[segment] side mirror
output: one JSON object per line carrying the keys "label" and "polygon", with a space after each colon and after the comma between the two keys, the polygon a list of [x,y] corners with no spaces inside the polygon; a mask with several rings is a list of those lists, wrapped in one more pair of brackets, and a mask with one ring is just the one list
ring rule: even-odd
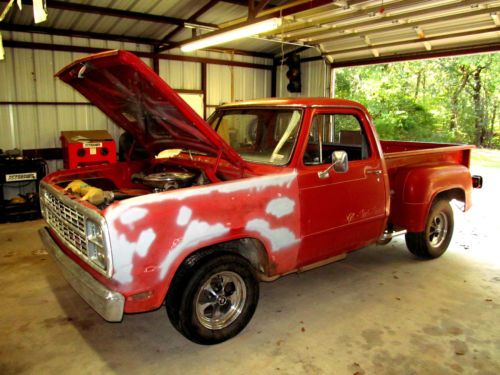
{"label": "side mirror", "polygon": [[335,172],[340,173],[344,173],[348,171],[348,157],[346,151],[334,151],[332,154],[332,163],[326,170],[318,172],[318,177],[321,179],[325,179],[329,177],[329,171],[333,168]]}

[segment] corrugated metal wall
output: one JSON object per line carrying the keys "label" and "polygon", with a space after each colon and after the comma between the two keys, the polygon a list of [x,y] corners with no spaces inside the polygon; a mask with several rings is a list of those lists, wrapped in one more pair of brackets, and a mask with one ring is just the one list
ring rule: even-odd
{"label": "corrugated metal wall", "polygon": [[[117,140],[121,131],[117,126],[70,87],[54,78],[54,74],[65,65],[87,54],[68,52],[6,48],[5,60],[0,61],[0,102],[16,102],[25,104],[0,104],[0,148],[4,150],[16,148],[27,149],[60,147],[59,136],[62,130],[78,130],[107,129]],[[271,71],[267,70],[207,64],[207,105],[217,105],[231,99],[231,81],[234,85],[234,99],[239,100],[270,96]],[[184,90],[201,90],[201,63],[160,60],[159,68],[160,74],[173,88]],[[5,40],[13,39],[20,41],[115,49],[123,49],[150,52],[150,47],[127,43],[41,35],[1,32]],[[245,56],[229,56],[225,54],[198,52],[196,56],[248,62],[270,64],[269,60]],[[28,104],[31,102],[64,102],[69,104],[61,105],[53,105]],[[143,59],[148,65],[152,65],[151,59]],[[207,115],[214,110],[208,106]],[[51,170],[57,166],[51,162]]]}
{"label": "corrugated metal wall", "polygon": [[201,90],[201,63],[166,60],[160,60],[159,65],[159,74],[173,89],[194,90]]}
{"label": "corrugated metal wall", "polygon": [[[59,135],[62,130],[81,130],[106,129],[115,137],[119,136],[121,130],[96,108],[87,104],[87,100],[70,87],[54,77],[55,73],[64,66],[87,54],[68,52],[5,48],[5,60],[0,61],[0,81],[2,85],[0,92],[0,101],[24,103],[28,102],[52,102],[77,103],[61,105],[19,104],[0,105],[0,148],[5,150],[15,148],[26,149],[60,147]],[[142,51],[149,51],[148,47],[127,43],[90,40],[85,39],[21,33],[15,33],[15,39],[19,41],[33,42],[115,49],[130,49]],[[3,33],[4,39],[11,39],[14,35],[4,35],[10,33]],[[151,64],[150,59],[145,59],[146,64]]]}
{"label": "corrugated metal wall", "polygon": [[261,98],[269,97],[271,94],[271,73],[270,71],[219,65],[207,65],[207,116],[209,116],[217,106],[225,102]]}
{"label": "corrugated metal wall", "polygon": [[288,67],[285,65],[278,67],[277,76],[277,97],[329,97],[329,77],[330,71],[324,61],[319,60],[309,62],[301,63],[301,75],[302,93],[289,93],[286,88],[288,81],[286,74]]}
{"label": "corrugated metal wall", "polygon": [[[226,102],[269,97],[271,94],[271,71],[267,70],[211,64],[207,64],[207,117],[214,111],[216,106]],[[175,89],[188,89],[201,90],[201,63],[190,63],[162,60],[160,62],[160,76]],[[192,55],[198,57],[258,64],[272,64],[269,59],[248,56],[236,55],[228,53],[223,54],[214,52],[201,51],[197,51]],[[173,54],[182,54],[179,50],[174,49],[170,52]],[[182,65],[182,72],[168,67],[175,67],[180,68]]]}

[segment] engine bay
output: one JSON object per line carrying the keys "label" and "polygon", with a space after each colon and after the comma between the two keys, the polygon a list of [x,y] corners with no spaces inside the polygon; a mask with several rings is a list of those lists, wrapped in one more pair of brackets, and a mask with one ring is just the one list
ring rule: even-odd
{"label": "engine bay", "polygon": [[240,168],[234,166],[224,160],[217,159],[197,151],[178,149],[165,149],[152,158],[141,157],[137,158],[130,156],[121,162],[103,165],[65,170],[53,174],[50,182],[59,186],[66,193],[81,201],[85,201],[102,210],[114,202],[144,195],[159,193],[215,183],[247,177]]}
{"label": "engine bay", "polygon": [[160,192],[199,185],[203,185],[209,182],[203,172],[190,170],[180,167],[174,167],[162,165],[158,165],[150,171],[136,173],[132,175],[132,182],[136,184],[142,184],[152,189],[152,192]]}
{"label": "engine bay", "polygon": [[116,179],[95,176],[95,174],[90,174],[87,176],[80,174],[73,176],[78,178],[62,181],[58,185],[64,188],[65,192],[77,196],[80,200],[89,202],[100,209],[104,209],[115,201],[128,199],[138,196],[209,184],[210,180],[201,168],[197,168],[174,165],[168,162],[152,162],[154,163],[144,165],[138,170],[124,176],[125,182],[119,186],[115,183]]}

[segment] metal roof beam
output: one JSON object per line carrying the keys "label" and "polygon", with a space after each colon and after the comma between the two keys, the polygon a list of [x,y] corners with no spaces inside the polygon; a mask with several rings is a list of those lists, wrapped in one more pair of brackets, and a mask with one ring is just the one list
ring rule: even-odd
{"label": "metal roof beam", "polygon": [[[238,5],[246,7],[248,7],[248,0],[221,0],[221,2],[227,3],[229,4]],[[259,3],[255,4],[258,5]],[[265,8],[265,6],[262,7]]]}
{"label": "metal roof beam", "polygon": [[248,6],[248,0],[220,0],[223,2],[235,5],[238,5],[246,7]]}
{"label": "metal roof beam", "polygon": [[[220,2],[220,0],[210,0],[210,1],[197,11],[189,17],[185,22],[194,23],[197,19],[199,17],[205,13],[209,10],[213,8],[216,4]],[[182,26],[178,26],[161,39],[160,43],[165,43],[178,33],[185,27],[184,24]],[[161,52],[161,47],[160,50]]]}
{"label": "metal roof beam", "polygon": [[[233,66],[256,69],[272,70],[272,65],[251,63],[210,58],[205,58],[192,56],[164,54],[157,54],[149,52],[133,51],[129,51],[140,57],[149,58],[156,58],[166,60],[193,62],[220,65]],[[105,51],[109,49],[102,48],[79,46],[65,45],[45,43],[15,41],[9,40],[4,40],[3,43],[4,47],[10,48],[35,49],[53,51],[79,52],[84,53],[93,53]]]}
{"label": "metal roof beam", "polygon": [[488,14],[496,10],[500,10],[500,6],[496,6],[494,7],[475,10],[451,15],[441,16],[425,20],[414,21],[393,25],[383,27],[371,30],[359,32],[355,31],[338,35],[326,36],[322,39],[312,40],[308,40],[308,38],[303,38],[310,44],[320,44],[330,42],[336,40],[344,39],[355,36],[361,36],[363,37],[367,35],[408,28],[427,25],[442,22],[456,20],[464,20],[465,18],[479,15]]}
{"label": "metal roof beam", "polygon": [[[331,4],[333,0],[297,0],[287,4],[275,7],[270,8],[261,12],[258,17],[251,21],[259,22],[257,21],[261,20],[274,17],[283,17],[303,11],[309,10],[321,6]],[[244,24],[248,21],[246,17],[233,20],[220,25],[219,26],[223,28],[233,27],[237,25]],[[365,0],[351,0],[354,1],[367,1]]]}
{"label": "metal roof beam", "polygon": [[379,57],[377,58],[373,57],[361,59],[350,60],[335,62],[330,65],[333,68],[339,68],[389,63],[405,61],[447,57],[454,56],[496,52],[500,51],[500,43],[491,43],[473,46],[449,48],[429,51],[425,51],[414,53],[408,53],[390,56]]}
{"label": "metal roof beam", "polygon": [[281,63],[282,61],[283,60],[292,55],[297,54],[309,49],[310,48],[312,48],[308,46],[301,46],[281,55],[281,53],[274,55],[274,61],[277,62]]}
{"label": "metal roof beam", "polygon": [[259,13],[260,12],[267,6],[270,0],[261,0],[261,1],[257,3],[253,0],[248,0],[249,5],[248,18],[253,19],[257,17]]}
{"label": "metal roof beam", "polygon": [[104,33],[100,33],[65,29],[60,29],[48,27],[2,23],[0,26],[0,30],[19,32],[35,33],[39,34],[54,35],[70,37],[88,38],[102,40],[108,40],[149,45],[154,45],[158,42],[154,39],[139,37],[133,37],[122,35],[116,35]]}
{"label": "metal roof beam", "polygon": [[[342,17],[351,18],[353,14],[364,15],[365,13],[361,10],[355,10],[366,3],[372,3],[374,0],[350,0],[347,6],[342,6],[343,2],[337,0],[333,0],[328,2],[318,1],[314,2],[312,1],[305,5],[303,1],[297,1],[295,6],[291,4],[269,9],[261,13],[259,16],[269,16],[270,14],[274,17],[287,17],[294,20],[290,23],[283,23],[279,31],[269,31],[262,34],[264,36],[274,35],[284,33],[309,27],[315,27],[317,23],[312,21],[306,21],[316,14],[328,14],[322,17],[332,17],[334,13],[338,17],[337,12],[352,11]],[[223,27],[235,23],[235,20],[218,26]],[[367,5],[365,6],[379,9],[381,4],[375,5]],[[397,0],[395,1],[418,2],[423,0]]]}
{"label": "metal roof beam", "polygon": [[[106,51],[109,49],[103,48],[80,46],[66,45],[46,43],[30,42],[25,42],[9,40],[4,40],[3,43],[4,47],[10,48],[33,49],[52,51],[76,52],[85,53],[93,53]],[[140,57],[149,58],[153,57],[152,53],[136,51],[129,51]]]}
{"label": "metal roof beam", "polygon": [[229,54],[233,54],[245,56],[257,57],[262,58],[273,59],[275,55],[271,53],[261,52],[249,51],[226,48],[214,46],[215,47],[206,48],[205,51],[223,53]]}
{"label": "metal roof beam", "polygon": [[[255,23],[274,17],[284,17],[290,14],[303,10],[310,9],[314,7],[331,3],[331,0],[297,0],[295,2],[263,11],[259,17],[249,20],[246,18],[240,19],[226,23],[224,28],[196,37],[191,38],[184,40],[178,43],[183,44],[203,38],[207,37],[214,33],[229,31],[236,29],[240,27]],[[174,48],[172,45],[161,49],[166,50]]]}
{"label": "metal roof beam", "polygon": [[333,56],[337,53],[339,54],[360,52],[369,51],[373,49],[377,49],[392,47],[397,47],[420,43],[423,43],[426,49],[431,50],[424,44],[434,41],[440,41],[448,39],[469,36],[485,34],[495,32],[500,32],[500,26],[493,26],[493,27],[482,29],[457,32],[444,35],[429,37],[425,37],[421,38],[417,36],[417,39],[410,39],[387,43],[375,44],[368,46],[353,48],[344,48],[336,50],[329,50],[321,55],[326,56],[328,55]]}
{"label": "metal roof beam", "polygon": [[[347,9],[337,9],[324,11],[322,7],[315,15],[312,11],[302,13],[295,16],[297,22],[285,25],[282,30],[286,37],[290,37],[290,40],[301,38],[297,35],[312,33],[324,23],[329,22],[346,22],[351,21],[354,23],[361,18],[380,10],[381,5],[370,3],[361,9],[357,9],[349,12],[348,10],[355,9],[352,5]],[[385,5],[384,10],[384,14],[386,14],[406,8],[413,5],[433,4],[435,0],[399,0],[395,2]],[[306,29],[314,29],[308,31]],[[273,34],[271,32],[266,34]],[[289,35],[286,33],[292,33]]]}
{"label": "metal roof beam", "polygon": [[[345,1],[334,0],[328,5],[322,6],[321,8],[317,9],[314,8],[309,10],[303,11],[295,15],[297,19],[305,19],[326,17],[326,15],[331,15],[331,11],[356,11],[366,9],[371,7],[373,8],[380,9],[381,5],[380,2],[377,4],[373,4],[373,0],[361,0],[353,1],[355,0]],[[411,2],[408,0],[393,0],[388,4],[392,4],[395,2],[402,1]],[[386,3],[385,6],[389,6]]]}
{"label": "metal roof beam", "polygon": [[[365,35],[371,32],[375,32],[393,30],[407,26],[417,26],[432,23],[437,21],[467,17],[484,13],[487,9],[479,9],[466,11],[465,7],[483,3],[491,2],[491,0],[465,0],[459,3],[448,4],[440,5],[418,10],[394,15],[375,18],[375,17],[359,22],[346,25],[342,24],[341,26],[334,28],[317,30],[303,37],[299,37],[289,38],[292,40],[306,40],[311,42],[313,38],[338,31],[345,28],[354,29],[362,27],[367,27],[390,22],[394,22],[412,17],[418,17],[428,15],[430,16],[438,14],[433,19],[407,22],[395,25],[393,24],[363,32],[354,31],[340,36],[326,37],[323,39],[314,40],[314,43],[322,43],[328,40],[343,38],[350,35]],[[465,12],[449,15],[439,16],[441,12],[457,9],[457,7]],[[335,21],[331,21],[333,24]]]}
{"label": "metal roof beam", "polygon": [[[468,6],[491,2],[491,0],[465,0],[458,3],[449,3],[442,5],[432,6],[433,0],[429,1],[417,1],[416,4],[430,4],[428,8],[410,11],[403,13],[403,12],[393,15],[388,16],[372,17],[357,22],[347,23],[342,22],[344,20],[348,21],[348,18],[334,18],[322,20],[322,24],[330,23],[334,24],[342,21],[341,25],[332,25],[332,27],[319,29],[308,32],[304,32],[304,36],[297,36],[295,35],[289,38],[285,37],[285,40],[298,40],[302,39],[306,40],[322,36],[329,33],[333,33],[347,28],[352,29],[363,27],[367,27],[390,22],[394,22],[412,17],[418,17],[447,11],[456,9],[459,7],[463,9]],[[395,27],[393,24],[386,27],[389,28]],[[384,13],[390,13],[387,9]],[[411,24],[415,24],[418,22],[414,22]],[[366,12],[364,15],[368,15]],[[475,11],[470,11],[471,13]]]}
{"label": "metal roof beam", "polygon": [[[283,30],[285,34],[285,40],[290,41],[311,39],[348,28],[351,29],[376,25],[381,23],[394,22],[411,17],[416,17],[439,12],[443,12],[459,8],[491,2],[491,0],[465,0],[458,3],[448,3],[441,5],[433,5],[434,0],[422,1],[413,1],[404,1],[393,6],[387,5],[383,15],[366,18],[356,21],[361,17],[368,16],[372,8],[368,8],[349,14],[341,16],[331,16],[311,23],[306,27],[310,28],[315,27],[317,29],[301,32],[299,27],[294,27],[297,31],[292,35],[286,36],[287,30]],[[393,15],[385,15],[398,10],[398,8],[406,8],[411,4],[420,6],[428,4],[427,8],[404,12]],[[327,24],[334,24],[328,27]],[[289,32],[294,30],[288,30]]]}
{"label": "metal roof beam", "polygon": [[[158,23],[182,26],[184,25],[185,20],[179,18],[159,15],[149,14],[112,8],[73,3],[56,0],[47,0],[47,8],[84,13],[96,14],[104,16],[108,16]],[[196,22],[196,24],[206,27],[217,27],[217,25],[201,22]],[[24,2],[27,5],[32,5],[32,0]]]}

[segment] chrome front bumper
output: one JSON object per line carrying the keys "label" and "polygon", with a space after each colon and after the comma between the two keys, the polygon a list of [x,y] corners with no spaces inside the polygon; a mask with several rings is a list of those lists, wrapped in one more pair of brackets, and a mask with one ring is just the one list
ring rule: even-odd
{"label": "chrome front bumper", "polygon": [[117,292],[109,290],[84,270],[64,253],[53,239],[48,231],[48,228],[41,228],[39,233],[43,243],[61,270],[65,278],[80,296],[98,313],[106,320],[112,322],[118,322],[122,320],[125,300],[123,295]]}

